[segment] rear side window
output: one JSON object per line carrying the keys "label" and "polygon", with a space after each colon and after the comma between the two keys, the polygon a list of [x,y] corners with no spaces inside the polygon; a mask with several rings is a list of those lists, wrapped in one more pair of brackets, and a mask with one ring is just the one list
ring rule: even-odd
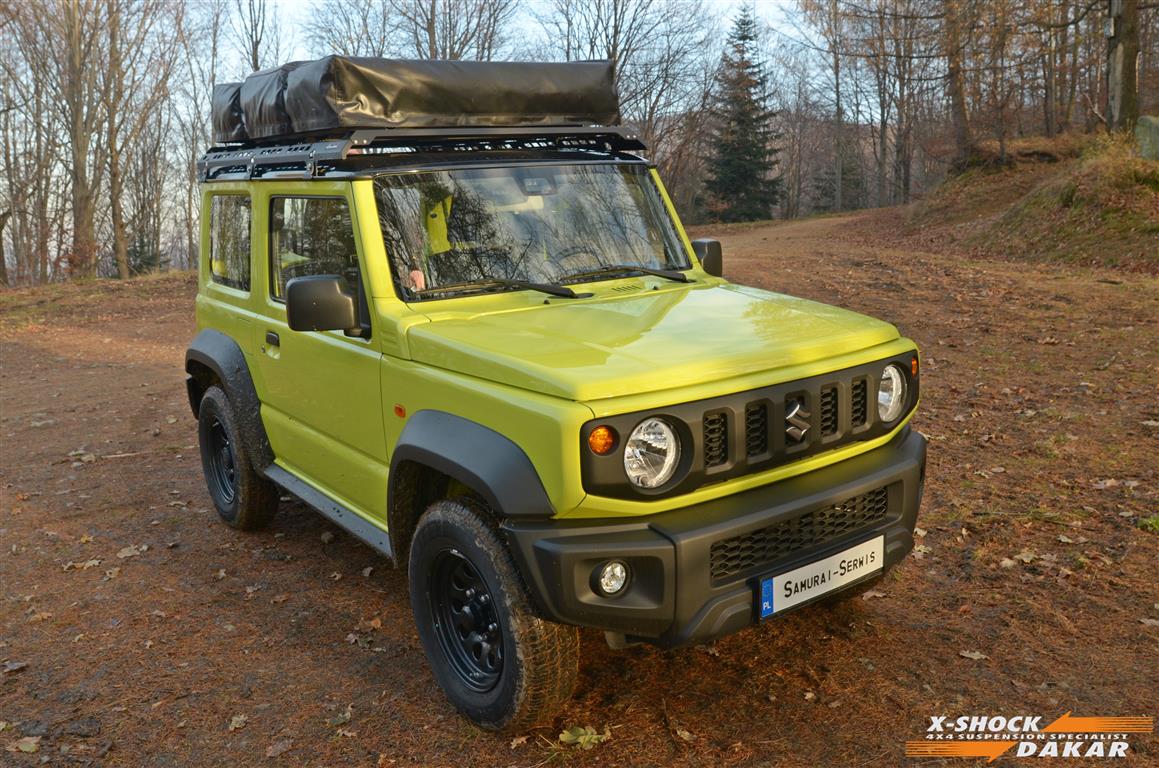
{"label": "rear side window", "polygon": [[275,299],[284,300],[286,283],[293,278],[314,275],[336,275],[344,278],[347,290],[356,294],[359,281],[359,264],[347,200],[340,198],[297,197],[277,197],[272,199],[270,217],[271,279],[270,292]]}
{"label": "rear side window", "polygon": [[250,290],[250,235],[251,209],[249,197],[241,195],[217,195],[212,198],[210,230],[211,279],[217,283],[245,291]]}

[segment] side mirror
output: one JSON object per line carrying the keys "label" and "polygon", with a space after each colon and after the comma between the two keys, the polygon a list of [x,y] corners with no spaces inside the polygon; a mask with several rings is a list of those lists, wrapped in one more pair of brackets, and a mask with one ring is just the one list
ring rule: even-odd
{"label": "side mirror", "polygon": [[710,275],[718,277],[723,277],[722,247],[719,241],[711,239],[698,239],[692,241],[693,250],[699,260],[704,271]]}
{"label": "side mirror", "polygon": [[286,305],[288,326],[295,331],[312,331],[341,330],[352,336],[362,335],[357,314],[355,297],[343,290],[344,281],[341,277],[333,275],[315,275],[290,279],[286,285]]}

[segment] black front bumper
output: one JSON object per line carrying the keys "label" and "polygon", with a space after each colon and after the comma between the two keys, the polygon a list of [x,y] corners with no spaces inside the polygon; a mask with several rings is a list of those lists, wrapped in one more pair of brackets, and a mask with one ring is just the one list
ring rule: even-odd
{"label": "black front bumper", "polygon": [[[901,560],[913,547],[913,533],[924,484],[926,439],[907,427],[889,443],[865,454],[793,478],[709,502],[632,520],[523,521],[508,519],[503,526],[521,572],[543,616],[559,622],[602,629],[668,647],[703,642],[738,631],[756,621],[755,587],[760,577],[790,570],[884,535],[885,571]],[[792,522],[812,513],[817,521],[835,507],[842,516],[854,499],[881,499],[880,514],[867,523],[850,528],[848,523],[802,525]],[[611,558],[625,561],[633,572],[627,591],[611,599],[593,590],[592,571]],[[759,540],[763,546],[747,549],[735,568],[721,567],[722,546]],[[769,532],[788,532],[807,544],[786,549],[783,542],[769,542]],[[773,559],[761,559],[761,553],[775,552]],[[800,538],[806,528],[814,534]]]}

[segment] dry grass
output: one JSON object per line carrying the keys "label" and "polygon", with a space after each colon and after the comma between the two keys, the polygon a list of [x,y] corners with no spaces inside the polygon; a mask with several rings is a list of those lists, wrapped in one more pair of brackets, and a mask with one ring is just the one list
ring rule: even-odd
{"label": "dry grass", "polygon": [[906,234],[926,240],[955,243],[976,254],[1118,267],[1147,272],[1159,272],[1159,162],[1140,159],[1132,142],[1126,138],[1102,136],[1019,140],[1008,147],[1013,163],[996,169],[991,166],[974,168],[950,180],[929,197],[913,205],[905,214]]}

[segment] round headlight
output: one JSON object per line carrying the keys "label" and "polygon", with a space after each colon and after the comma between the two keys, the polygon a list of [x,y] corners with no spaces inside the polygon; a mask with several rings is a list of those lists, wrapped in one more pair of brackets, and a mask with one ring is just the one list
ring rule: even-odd
{"label": "round headlight", "polygon": [[905,375],[900,366],[891,363],[883,370],[878,389],[878,407],[879,417],[882,422],[892,422],[900,416],[905,405],[907,388]]}
{"label": "round headlight", "polygon": [[604,564],[595,571],[595,581],[598,591],[605,596],[613,596],[621,592],[628,583],[629,573],[628,566],[623,561],[613,560]]}
{"label": "round headlight", "polygon": [[653,417],[645,420],[636,427],[625,442],[624,455],[624,467],[629,480],[635,485],[642,488],[655,488],[664,484],[672,477],[676,470],[680,454],[680,447],[678,439],[672,427],[662,419]]}

